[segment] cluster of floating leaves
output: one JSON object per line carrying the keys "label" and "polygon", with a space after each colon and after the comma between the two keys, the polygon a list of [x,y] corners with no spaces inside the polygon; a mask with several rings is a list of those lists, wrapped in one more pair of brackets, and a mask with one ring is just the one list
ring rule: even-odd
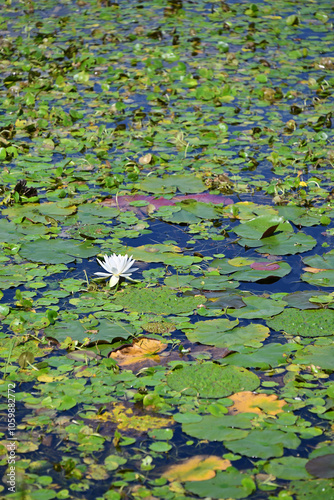
{"label": "cluster of floating leaves", "polygon": [[[6,485],[8,436],[4,428],[0,437],[1,494],[13,499],[96,498],[103,500],[154,498],[177,500],[202,497],[295,500],[333,500],[334,475],[332,438],[334,410],[333,367],[334,281],[333,208],[333,9],[327,0],[296,5],[285,0],[269,2],[160,0],[120,3],[107,0],[29,1],[6,0],[2,7],[0,60],[3,82],[0,88],[0,192],[2,208],[0,222],[0,350],[1,392],[6,398],[8,383],[16,384],[16,494]],[[122,281],[112,290],[93,277],[99,269],[95,258],[113,254],[131,255],[136,261],[135,283]],[[5,422],[7,403],[1,403],[0,411]]]}

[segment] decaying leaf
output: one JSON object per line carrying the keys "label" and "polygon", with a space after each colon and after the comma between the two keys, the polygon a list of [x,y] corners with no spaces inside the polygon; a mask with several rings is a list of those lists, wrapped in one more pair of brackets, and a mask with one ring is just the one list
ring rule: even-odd
{"label": "decaying leaf", "polygon": [[198,455],[186,460],[179,464],[171,466],[164,472],[163,477],[167,478],[170,481],[199,481],[211,479],[216,475],[216,470],[226,470],[232,463],[228,460],[222,459],[216,456],[212,456]]}
{"label": "decaying leaf", "polygon": [[151,429],[155,429],[171,426],[171,418],[156,417],[149,415],[145,415],[143,416],[135,414],[131,408],[127,408],[121,404],[115,404],[111,412],[107,411],[102,414],[94,415],[89,415],[89,418],[103,422],[111,421],[116,423],[118,429],[123,430],[132,429],[141,432],[145,432]]}
{"label": "decaying leaf", "polygon": [[327,271],[327,269],[316,268],[312,267],[304,267],[303,270],[307,272],[315,274],[320,272]]}
{"label": "decaying leaf", "polygon": [[148,366],[149,365],[159,363],[160,359],[158,353],[166,349],[167,345],[156,339],[145,338],[141,338],[133,341],[132,345],[126,345],[111,353],[110,353],[109,357],[115,359],[120,366],[131,366],[137,364]]}
{"label": "decaying leaf", "polygon": [[152,155],[149,153],[139,158],[139,164],[142,165],[146,165],[150,163],[152,159]]}
{"label": "decaying leaf", "polygon": [[240,392],[228,397],[235,403],[229,408],[229,414],[246,413],[255,413],[260,414],[275,415],[279,413],[283,412],[282,408],[287,402],[283,400],[278,400],[277,396],[273,394],[272,395],[262,394],[255,394],[250,391],[244,391]]}

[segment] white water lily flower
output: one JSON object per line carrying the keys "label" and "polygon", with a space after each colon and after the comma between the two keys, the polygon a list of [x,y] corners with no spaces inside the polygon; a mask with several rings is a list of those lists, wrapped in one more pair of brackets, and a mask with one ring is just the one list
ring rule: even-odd
{"label": "white water lily flower", "polygon": [[135,281],[130,277],[133,272],[140,268],[133,268],[132,265],[134,264],[135,260],[128,256],[117,255],[114,253],[112,256],[104,255],[104,261],[101,262],[98,258],[97,261],[107,272],[99,272],[93,273],[107,279],[111,276],[109,283],[110,287],[116,286],[121,276],[122,277]]}

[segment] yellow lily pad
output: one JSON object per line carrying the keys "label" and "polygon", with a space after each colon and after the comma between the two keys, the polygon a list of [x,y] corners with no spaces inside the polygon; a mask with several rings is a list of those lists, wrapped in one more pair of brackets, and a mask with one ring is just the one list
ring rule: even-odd
{"label": "yellow lily pad", "polygon": [[156,417],[149,415],[140,416],[134,413],[131,408],[127,408],[121,404],[115,404],[113,409],[109,412],[107,411],[100,415],[90,416],[88,417],[104,422],[111,421],[117,424],[118,429],[123,430],[132,429],[141,432],[146,432],[151,429],[156,429],[170,426],[172,421],[171,418]]}
{"label": "yellow lily pad", "polygon": [[255,394],[250,391],[242,391],[228,397],[235,403],[229,408],[229,414],[246,413],[251,413],[273,415],[283,412],[282,407],[286,404],[286,400],[278,400],[277,396],[273,394],[272,395],[262,394]]}
{"label": "yellow lily pad", "polygon": [[235,257],[237,258],[229,259],[227,263],[235,267],[241,267],[252,264],[255,261],[250,259],[242,257]]}
{"label": "yellow lily pad", "polygon": [[120,366],[130,366],[138,363],[148,365],[153,363],[155,364],[161,362],[158,353],[166,349],[167,345],[156,339],[145,338],[141,338],[133,341],[132,345],[128,345],[121,348],[114,352],[110,353],[109,357],[115,359]]}
{"label": "yellow lily pad", "polygon": [[211,479],[216,476],[216,470],[226,470],[232,463],[228,460],[222,459],[216,456],[197,455],[179,464],[171,466],[164,472],[163,477],[167,478],[170,481],[199,481]]}

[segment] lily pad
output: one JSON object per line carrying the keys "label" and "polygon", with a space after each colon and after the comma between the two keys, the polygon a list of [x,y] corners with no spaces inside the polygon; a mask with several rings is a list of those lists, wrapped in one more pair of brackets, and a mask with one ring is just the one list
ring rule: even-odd
{"label": "lily pad", "polygon": [[132,288],[120,291],[115,294],[114,304],[118,305],[122,305],[125,309],[142,313],[151,313],[165,315],[185,313],[191,312],[199,305],[206,301],[205,297],[201,296],[193,297],[179,297],[168,288],[166,287],[160,287],[158,288],[145,288],[140,289]]}
{"label": "lily pad", "polygon": [[315,286],[334,287],[334,254],[332,250],[326,254],[321,255],[316,255],[302,259],[305,265],[308,266],[302,269],[306,271],[303,275],[302,273],[301,279]]}
{"label": "lily pad", "polygon": [[251,368],[256,368],[265,369],[286,365],[288,356],[293,352],[302,348],[294,344],[285,344],[283,345],[275,343],[265,344],[260,350],[249,349],[240,353],[230,353],[224,360],[224,362],[229,364]]}
{"label": "lily pad", "polygon": [[192,342],[199,342],[203,344],[209,345],[213,345],[217,346],[221,343],[222,339],[222,334],[227,331],[233,329],[239,322],[238,320],[232,321],[227,320],[229,319],[219,319],[195,322],[195,328],[186,333],[188,338]]}
{"label": "lily pad", "polygon": [[74,261],[78,258],[86,258],[94,256],[99,253],[99,249],[87,242],[80,243],[76,240],[68,240],[54,239],[50,240],[38,239],[37,240],[23,244],[20,250],[20,255],[28,260],[35,262],[41,262],[47,264],[57,264],[61,263],[66,264]]}
{"label": "lily pad", "polygon": [[258,318],[264,318],[276,315],[282,312],[284,308],[285,304],[282,300],[280,302],[253,295],[255,296],[245,297],[242,299],[246,306],[239,309],[227,309],[226,313],[234,317],[241,318],[253,319]]}
{"label": "lily pad", "polygon": [[284,310],[281,314],[270,320],[267,320],[267,326],[274,330],[278,331],[282,330],[291,335],[299,335],[303,337],[319,337],[333,335],[334,333],[333,327],[334,321],[334,311],[329,309],[321,310],[298,310],[289,308]]}
{"label": "lily pad", "polygon": [[239,284],[236,280],[232,282],[230,278],[226,276],[204,276],[206,277],[195,278],[189,281],[189,285],[197,289],[202,290],[222,290],[234,288],[237,288]]}
{"label": "lily pad", "polygon": [[239,281],[254,282],[271,278],[279,278],[283,277],[287,275],[291,272],[291,268],[289,264],[284,262],[278,262],[276,263],[268,262],[261,260],[263,261],[256,261],[251,264],[248,269],[243,269],[234,273],[230,278],[235,279]]}
{"label": "lily pad", "polygon": [[117,338],[121,338],[125,339],[137,332],[133,325],[121,321],[116,323],[105,319],[102,319],[98,325],[90,330],[84,327],[84,325],[78,321],[74,321],[70,322],[62,321],[48,327],[44,331],[46,336],[54,338],[59,342],[64,341],[67,337],[82,342],[86,339],[88,339],[92,342],[102,341],[107,342],[112,342]]}
{"label": "lily pad", "polygon": [[122,403],[113,403],[111,411],[106,411],[100,414],[95,414],[89,413],[87,417],[94,420],[98,420],[101,422],[106,422],[111,421],[117,424],[117,427],[121,430],[130,429],[142,432],[146,432],[150,429],[157,429],[170,426],[171,418],[157,417],[150,415],[143,415],[143,416],[135,414],[131,408],[126,408]]}
{"label": "lily pad", "polygon": [[317,309],[321,306],[318,304],[309,301],[309,299],[316,296],[321,295],[321,292],[313,291],[299,291],[288,294],[284,297],[284,301],[287,302],[290,307],[294,307],[300,309]]}
{"label": "lily pad", "polygon": [[291,449],[295,449],[300,445],[301,441],[294,433],[290,432],[285,433],[281,431],[272,429],[256,429],[250,431],[248,435],[242,439],[227,442],[225,446],[234,453],[239,453],[246,456],[267,459],[273,457],[279,457],[283,455],[284,447]]}
{"label": "lily pad", "polygon": [[238,439],[248,436],[249,431],[252,427],[252,421],[255,417],[254,413],[241,413],[243,414],[218,416],[210,415],[205,415],[199,420],[192,420],[184,422],[181,429],[190,436],[211,441],[226,441]]}
{"label": "lily pad", "polygon": [[226,347],[230,349],[238,350],[238,347],[245,346],[250,346],[259,347],[263,344],[261,342],[267,338],[269,334],[269,329],[263,325],[252,323],[244,327],[233,328],[238,324],[238,320],[232,321],[225,319],[215,319],[212,320],[197,322],[194,329],[186,331],[187,338],[192,342],[199,342],[206,345],[213,345],[220,348]]}
{"label": "lily pad", "polygon": [[334,478],[334,454],[329,454],[325,455],[319,456],[309,460],[306,464],[306,469],[309,473],[316,477],[321,478]]}
{"label": "lily pad", "polygon": [[199,395],[200,397],[215,398],[224,397],[235,392],[242,390],[254,390],[259,386],[260,380],[255,374],[243,368],[233,366],[223,367],[214,363],[209,362],[199,365],[190,365],[174,370],[167,378],[167,382],[170,388],[176,391],[189,395]]}
{"label": "lily pad", "polygon": [[321,255],[315,255],[308,257],[303,258],[303,261],[307,266],[321,270],[334,270],[334,252],[332,251]]}
{"label": "lily pad", "polygon": [[247,412],[261,414],[275,415],[279,413],[283,412],[282,408],[287,402],[283,400],[278,400],[277,396],[273,394],[269,395],[265,394],[255,394],[250,391],[244,391],[232,395],[228,398],[233,401],[233,405],[229,409],[229,414],[234,414],[243,412]]}
{"label": "lily pad", "polygon": [[312,477],[308,473],[305,467],[307,464],[308,460],[300,457],[286,456],[288,457],[284,457],[276,459],[272,459],[269,464],[265,465],[264,470],[269,474],[281,479],[289,480],[306,479]]}
{"label": "lily pad", "polygon": [[22,206],[18,205],[11,207],[7,208],[2,212],[10,219],[16,219],[22,217],[28,218],[35,223],[41,222],[45,224],[47,221],[47,217],[50,217],[58,221],[63,221],[69,216],[75,213],[77,209],[75,205],[71,206],[64,207],[57,203],[53,203],[33,204],[26,206]]}
{"label": "lily pad", "polygon": [[149,177],[140,182],[140,189],[147,192],[154,193],[172,193],[178,190],[182,193],[201,193],[207,189],[205,185],[202,180],[197,177],[193,175],[187,174],[176,174],[172,175],[166,175],[161,178],[155,177]]}
{"label": "lily pad", "polygon": [[231,466],[231,462],[216,456],[207,456],[197,455],[179,464],[174,465],[170,467],[163,473],[163,477],[165,477],[170,481],[179,481],[183,482],[188,481],[200,481],[214,478],[217,470],[224,470]]}
{"label": "lily pad", "polygon": [[144,338],[143,337],[133,341],[132,345],[124,346],[113,352],[108,356],[116,360],[118,364],[122,366],[133,366],[131,365],[149,366],[152,364],[156,364],[160,362],[159,352],[160,352],[166,349],[167,345],[158,340],[154,339]]}
{"label": "lily pad", "polygon": [[261,240],[262,244],[261,247],[256,249],[257,252],[262,253],[266,253],[274,255],[293,255],[298,253],[302,253],[311,250],[315,245],[316,247],[317,242],[313,237],[302,232],[298,232],[297,234],[282,233],[278,235],[274,235],[268,238]]}
{"label": "lily pad", "polygon": [[289,485],[289,489],[293,495],[295,495],[297,500],[314,500],[315,498],[319,500],[334,500],[334,479],[312,479],[310,480],[306,480],[294,481]]}
{"label": "lily pad", "polygon": [[132,255],[135,260],[140,260],[146,262],[162,262],[168,265],[179,266],[188,266],[194,263],[201,262],[202,258],[189,255],[183,255],[180,247],[170,244],[155,244],[151,245],[145,245],[138,247],[125,247],[123,252]]}
{"label": "lily pad", "polygon": [[210,480],[194,482],[185,482],[185,488],[186,490],[203,498],[203,497],[224,499],[231,499],[229,498],[238,499],[248,497],[256,488],[255,484],[251,476],[244,474],[233,468],[231,468],[226,471],[221,472],[217,472],[216,477]]}
{"label": "lily pad", "polygon": [[[276,229],[283,230],[278,227],[284,223],[283,217],[276,216],[272,215],[263,215],[254,218],[245,222],[241,224],[233,230],[236,234],[245,238],[249,238],[257,240],[271,236],[274,233]],[[283,227],[284,230],[292,230],[290,223],[286,223]]]}
{"label": "lily pad", "polygon": [[[313,365],[322,369],[327,370],[334,370],[334,366],[333,362],[334,356],[334,345],[329,345],[327,346],[307,346],[297,353],[292,363],[296,364],[307,365]],[[334,331],[331,332],[334,334]]]}
{"label": "lily pad", "polygon": [[312,272],[307,272],[302,274],[301,277],[302,280],[311,284],[312,285],[319,287],[319,286],[328,287],[334,287],[334,270],[318,270],[320,271],[316,273]]}

